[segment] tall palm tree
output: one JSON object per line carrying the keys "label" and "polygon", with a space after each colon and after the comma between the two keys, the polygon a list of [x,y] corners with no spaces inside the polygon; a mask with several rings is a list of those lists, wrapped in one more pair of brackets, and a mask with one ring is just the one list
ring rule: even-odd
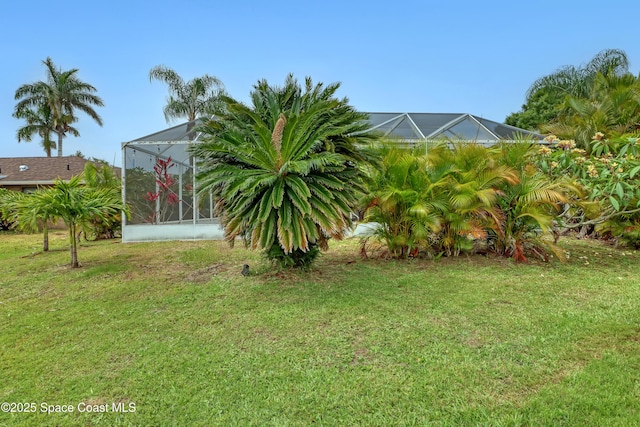
{"label": "tall palm tree", "polygon": [[621,76],[629,72],[629,62],[624,51],[616,49],[608,49],[600,52],[585,65],[581,66],[566,65],[560,68],[551,74],[541,77],[532,83],[526,94],[526,102],[522,107],[521,111],[512,114],[506,119],[505,123],[533,130],[539,130],[543,125],[553,122],[564,115],[563,102],[567,96],[584,97],[588,95],[595,80],[595,76],[599,73],[606,76],[613,75]]}
{"label": "tall palm tree", "polygon": [[218,112],[224,105],[221,98],[224,93],[224,85],[217,77],[206,74],[200,77],[197,77],[185,82],[182,77],[173,70],[163,65],[159,65],[151,69],[149,73],[149,81],[156,80],[166,83],[168,86],[170,95],[163,110],[166,121],[169,122],[174,119],[185,118],[190,122],[201,116]]}
{"label": "tall palm tree", "polygon": [[231,243],[238,237],[244,237],[252,248],[263,250],[267,256],[286,265],[301,266],[312,262],[320,249],[326,249],[328,238],[341,238],[352,223],[350,214],[354,212],[365,175],[360,163],[367,157],[358,148],[363,143],[371,141],[371,137],[361,133],[367,129],[366,115],[357,112],[345,100],[334,97],[340,84],[314,84],[307,78],[303,89],[293,77],[289,75],[283,87],[270,86],[264,79],[256,84],[251,94],[252,106],[247,106],[228,97],[224,98],[227,112],[203,127],[204,142],[193,147],[193,153],[201,160],[199,176],[200,192],[207,194],[211,191],[216,201],[216,210],[224,227],[227,240]]}
{"label": "tall palm tree", "polygon": [[50,57],[43,62],[47,71],[47,81],[40,81],[20,86],[15,93],[15,98],[18,102],[15,107],[14,116],[20,118],[27,114],[25,110],[48,108],[51,119],[52,129],[57,135],[57,144],[58,157],[62,156],[63,139],[69,133],[75,136],[79,136],[76,130],[70,125],[78,120],[74,111],[79,110],[85,113],[102,127],[102,120],[93,107],[104,105],[102,99],[96,95],[97,89],[91,85],[80,80],[77,76],[78,68],[65,71],[56,67]]}
{"label": "tall palm tree", "polygon": [[[26,108],[16,112],[15,117],[25,119],[26,125],[18,129],[17,134],[18,142],[23,141],[30,142],[36,133],[42,138],[41,144],[47,155],[47,157],[51,157],[52,150],[56,148],[56,142],[51,138],[51,134],[56,132],[54,126],[52,113],[48,105],[42,105],[36,109],[30,108]],[[78,137],[79,132],[73,127],[69,126],[68,133]]]}
{"label": "tall palm tree", "polygon": [[618,75],[623,75],[629,73],[629,62],[625,52],[618,49],[607,49],[600,52],[585,65],[576,67],[572,65],[564,66],[553,73],[542,77],[536,80],[530,87],[527,92],[527,101],[536,93],[541,90],[547,90],[577,97],[582,97],[587,96],[590,91],[596,75],[599,73],[606,76],[611,74]]}

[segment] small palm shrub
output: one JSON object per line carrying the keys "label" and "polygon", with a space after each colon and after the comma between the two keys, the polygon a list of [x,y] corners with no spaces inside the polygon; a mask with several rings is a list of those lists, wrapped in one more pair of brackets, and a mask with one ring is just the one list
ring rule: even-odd
{"label": "small palm shrub", "polygon": [[475,144],[459,144],[451,148],[443,143],[429,148],[428,153],[392,148],[382,152],[382,167],[373,171],[368,197],[363,200],[367,220],[379,223],[376,236],[384,242],[391,256],[399,257],[416,256],[421,250],[430,256],[454,256],[474,250],[477,243],[486,239],[490,229],[500,228],[497,201],[501,194],[500,187],[507,183],[514,184],[517,180],[515,172],[510,168],[499,163],[495,158],[496,152]]}
{"label": "small palm shrub", "polygon": [[445,146],[430,151],[429,170],[433,171],[434,181],[438,183],[439,198],[443,198],[447,202],[443,205],[442,218],[443,226],[438,239],[438,250],[448,256],[473,251],[478,242],[486,240],[490,231],[500,227],[499,209],[497,203],[502,194],[502,186],[515,184],[518,179],[514,170],[498,161],[500,153],[497,149],[490,149],[474,143],[458,143],[451,149]]}
{"label": "small palm shrub", "polygon": [[0,188],[0,230],[9,230],[15,227],[16,222],[15,217],[15,207],[18,200],[25,196],[23,193],[18,192],[6,189],[7,188]]}
{"label": "small palm shrub", "polygon": [[[420,249],[427,249],[429,237],[441,230],[440,224],[442,205],[432,198],[430,192],[434,190],[427,169],[427,156],[419,151],[405,150],[386,145],[379,151],[382,161],[380,168],[372,169],[372,178],[367,196],[362,201],[366,221],[380,224],[375,230],[375,237],[384,242],[391,257],[403,258],[416,255]],[[367,242],[363,241],[363,251]]]}
{"label": "small palm shrub", "polygon": [[[98,164],[91,162],[87,162],[82,176],[85,182],[85,186],[95,191],[103,190],[112,200],[117,200],[121,198],[121,181],[112,168],[105,164]],[[96,239],[110,239],[119,236],[121,232],[121,213],[118,210],[109,216],[98,215],[89,219],[83,228],[85,238],[89,233]]]}

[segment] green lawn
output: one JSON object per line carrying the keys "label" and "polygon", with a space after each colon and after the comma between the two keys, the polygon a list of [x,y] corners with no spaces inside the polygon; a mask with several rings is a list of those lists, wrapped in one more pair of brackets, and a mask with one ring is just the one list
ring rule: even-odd
{"label": "green lawn", "polygon": [[[640,421],[640,252],[613,248],[591,241],[564,241],[570,261],[518,265],[509,260],[477,256],[454,259],[401,261],[363,260],[358,255],[358,240],[335,243],[311,271],[280,272],[272,269],[255,253],[219,242],[177,242],[130,244],[108,241],[84,243],[79,249],[80,269],[70,270],[65,231],[53,234],[50,253],[40,253],[41,237],[0,233],[0,402],[35,404],[36,413],[0,413],[0,425],[22,426],[113,425],[205,426],[412,425],[518,425],[633,426]],[[71,405],[73,413],[42,413],[46,405]],[[240,275],[243,263],[251,264],[251,277]],[[83,405],[108,412],[79,412]],[[135,412],[114,412],[118,406]]]}

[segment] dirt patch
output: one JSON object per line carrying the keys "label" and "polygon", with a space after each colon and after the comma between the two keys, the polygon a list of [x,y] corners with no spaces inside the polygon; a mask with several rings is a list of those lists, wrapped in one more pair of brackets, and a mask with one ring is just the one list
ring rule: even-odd
{"label": "dirt patch", "polygon": [[229,267],[221,263],[218,263],[193,271],[186,276],[186,281],[197,284],[201,284],[208,283],[213,277],[221,274],[228,271]]}

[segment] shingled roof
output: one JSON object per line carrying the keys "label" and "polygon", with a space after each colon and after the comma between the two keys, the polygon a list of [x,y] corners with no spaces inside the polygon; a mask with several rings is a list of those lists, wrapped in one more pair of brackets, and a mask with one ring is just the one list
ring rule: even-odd
{"label": "shingled roof", "polygon": [[69,180],[72,176],[77,175],[83,172],[85,165],[89,160],[75,156],[68,156],[66,157],[30,157],[0,158],[0,187],[17,186],[27,186],[52,185],[55,179]]}

